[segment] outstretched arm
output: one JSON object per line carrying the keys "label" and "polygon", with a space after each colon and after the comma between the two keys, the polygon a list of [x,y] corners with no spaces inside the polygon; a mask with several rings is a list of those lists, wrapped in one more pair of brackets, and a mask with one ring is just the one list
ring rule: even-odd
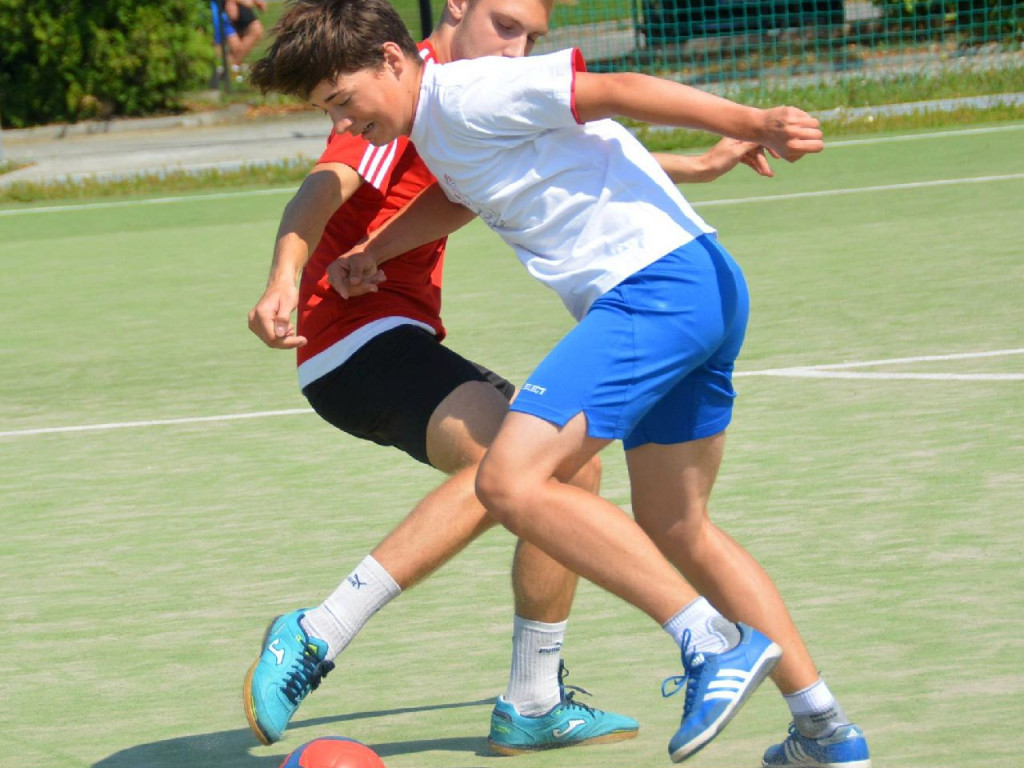
{"label": "outstretched arm", "polygon": [[334,261],[328,268],[328,276],[331,284],[342,297],[349,298],[376,290],[376,284],[384,277],[380,272],[380,264],[427,243],[442,239],[471,221],[476,215],[464,207],[449,200],[435,181],[383,225],[351,250]]}
{"label": "outstretched arm", "polygon": [[823,148],[822,136],[817,119],[797,108],[785,106],[762,109],[746,106],[673,81],[636,73],[593,73],[582,71],[576,73],[574,99],[576,115],[585,122],[611,117],[622,116],[650,123],[696,129],[756,143],[769,149],[787,161],[795,161],[807,153],[820,152]]}
{"label": "outstretched arm", "polygon": [[711,148],[700,155],[684,155],[661,153],[651,153],[662,169],[675,184],[710,182],[730,171],[739,164],[745,164],[751,168],[759,175],[769,177],[774,175],[766,157],[764,148],[754,143],[730,138],[723,138]]}
{"label": "outstretched arm", "polygon": [[298,335],[291,318],[298,301],[297,280],[322,236],[324,230],[333,213],[357,191],[363,181],[354,169],[342,163],[324,163],[316,166],[305,179],[295,195],[285,208],[278,231],[270,273],[264,294],[249,313],[248,320],[249,329],[270,347],[288,349],[303,346],[307,339]]}

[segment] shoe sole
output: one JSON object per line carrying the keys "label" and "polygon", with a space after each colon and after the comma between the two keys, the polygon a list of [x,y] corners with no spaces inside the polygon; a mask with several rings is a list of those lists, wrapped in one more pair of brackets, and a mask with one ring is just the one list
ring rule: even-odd
{"label": "shoe sole", "polygon": [[497,754],[511,756],[554,749],[618,742],[634,738],[638,735],[638,729],[618,731],[594,737],[580,741],[570,741],[559,743],[552,743],[548,745],[517,747],[499,744],[488,738],[488,747]]}
{"label": "shoe sole", "polygon": [[243,686],[243,707],[250,729],[261,743],[266,746],[273,744],[276,740],[269,737],[258,724],[252,697],[252,680],[273,625],[281,616],[276,616],[268,625],[263,637],[260,647],[260,655],[247,671]]}
{"label": "shoe sole", "polygon": [[728,724],[738,711],[742,705],[772,671],[782,655],[782,648],[775,643],[771,643],[760,656],[754,668],[751,682],[743,693],[700,735],[675,751],[670,753],[672,762],[679,763],[690,757],[712,741]]}

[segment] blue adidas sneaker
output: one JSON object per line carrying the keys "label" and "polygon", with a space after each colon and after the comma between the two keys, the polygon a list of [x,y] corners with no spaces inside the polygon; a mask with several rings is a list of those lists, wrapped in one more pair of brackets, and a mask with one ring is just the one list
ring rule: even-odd
{"label": "blue adidas sneaker", "polygon": [[249,669],[244,682],[243,695],[244,710],[250,727],[262,744],[269,745],[280,739],[295,711],[310,691],[316,689],[324,676],[334,668],[333,662],[326,661],[327,643],[306,634],[299,622],[306,611],[300,610],[277,617],[270,625],[264,637],[261,655]]}
{"label": "blue adidas sneaker", "polygon": [[800,734],[794,725],[790,726],[789,735],[785,741],[771,747],[765,752],[762,763],[762,768],[792,767],[809,768],[870,768],[871,764],[867,742],[862,730],[856,725],[850,724],[839,727],[832,735],[821,738],[809,738]]}
{"label": "blue adidas sneaker", "polygon": [[559,671],[561,701],[546,715],[532,717],[519,714],[514,705],[500,696],[492,712],[488,744],[494,752],[504,755],[516,755],[529,752],[588,744],[608,743],[634,738],[637,734],[639,726],[632,718],[596,709],[575,700],[575,691],[589,695],[587,691],[576,686],[565,686],[562,682],[567,673],[563,664]]}
{"label": "blue adidas sneaker", "polygon": [[[734,716],[747,698],[769,674],[781,656],[781,648],[760,632],[744,624],[737,624],[740,634],[738,645],[720,654],[703,654],[689,649],[690,641],[689,631],[684,633],[681,656],[685,675],[670,677],[663,682],[662,694],[667,697],[675,694],[685,685],[685,701],[681,724],[669,743],[668,750],[673,762],[681,762],[699,751],[720,733]],[[666,690],[670,684],[676,685],[674,689]]]}

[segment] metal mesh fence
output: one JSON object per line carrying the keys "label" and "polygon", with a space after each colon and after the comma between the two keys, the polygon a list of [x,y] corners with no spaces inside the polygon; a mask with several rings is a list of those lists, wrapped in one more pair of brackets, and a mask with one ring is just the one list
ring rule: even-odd
{"label": "metal mesh fence", "polygon": [[1024,0],[715,0],[563,0],[555,6],[550,34],[536,49],[540,52],[573,46],[581,48],[591,70],[603,71],[625,69],[651,72],[717,90],[741,88],[783,90],[853,79],[870,80],[916,76],[930,78],[968,73],[975,79],[992,72],[990,93],[1024,89]]}

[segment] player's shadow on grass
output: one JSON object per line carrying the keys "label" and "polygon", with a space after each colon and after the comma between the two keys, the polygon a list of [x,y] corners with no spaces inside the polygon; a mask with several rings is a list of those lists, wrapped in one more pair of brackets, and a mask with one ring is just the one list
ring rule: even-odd
{"label": "player's shadow on grass", "polygon": [[[233,730],[181,737],[133,746],[115,753],[93,764],[92,768],[181,768],[187,766],[218,768],[277,768],[288,752],[306,740],[327,735],[346,735],[342,728],[336,733],[312,733],[288,740],[286,748],[283,744],[279,755],[252,755],[249,751],[258,746],[255,738],[248,728]],[[474,737],[367,743],[385,760],[390,756],[432,751],[466,752],[481,756],[490,754],[484,736]],[[319,727],[363,719],[385,717],[403,714],[493,704],[493,697],[482,700],[350,713],[334,716],[292,721],[291,730]]]}

